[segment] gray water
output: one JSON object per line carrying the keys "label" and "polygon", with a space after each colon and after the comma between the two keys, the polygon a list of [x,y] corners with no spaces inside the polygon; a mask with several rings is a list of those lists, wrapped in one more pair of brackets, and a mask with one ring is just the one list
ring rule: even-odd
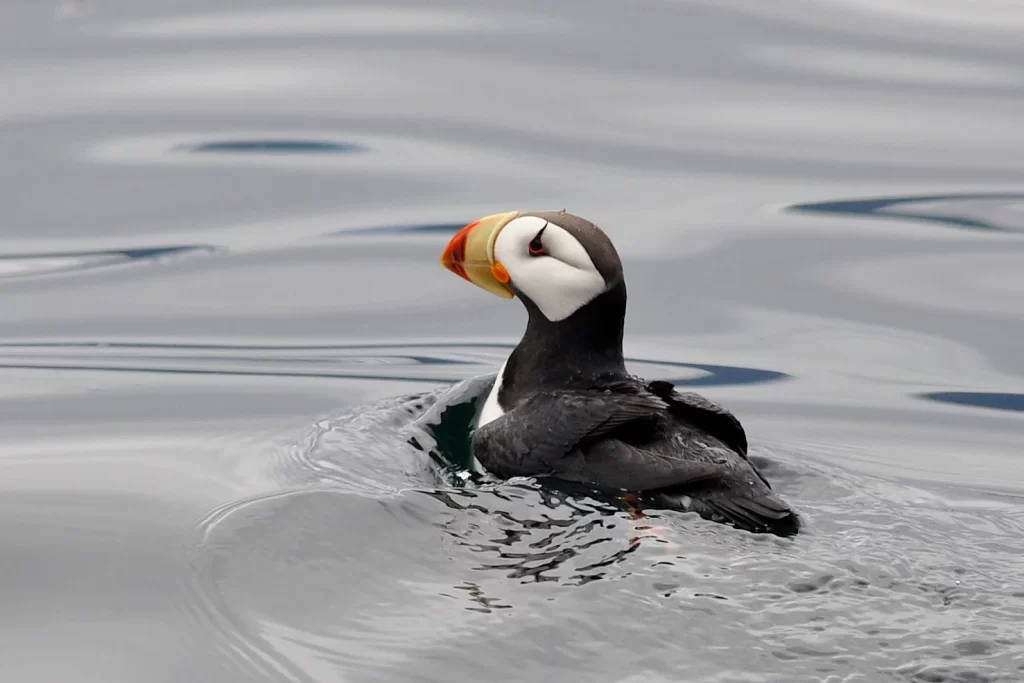
{"label": "gray water", "polygon": [[[1024,126],[1024,7],[995,0],[693,0],[366,3],[5,0],[0,9],[0,668],[8,681],[672,681],[731,682],[1024,681]],[[727,405],[745,422],[753,455],[807,524],[796,539],[765,538],[668,511],[637,520],[597,499],[556,495],[528,481],[472,482],[444,464],[464,430],[446,407],[477,396],[523,330],[524,312],[444,272],[436,259],[456,228],[487,213],[563,208],[598,222],[619,246],[630,291],[626,350],[635,373],[674,380]]]}

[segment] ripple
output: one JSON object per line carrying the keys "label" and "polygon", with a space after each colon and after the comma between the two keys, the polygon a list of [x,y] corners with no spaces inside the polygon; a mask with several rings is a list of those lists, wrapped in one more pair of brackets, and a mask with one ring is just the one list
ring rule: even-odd
{"label": "ripple", "polygon": [[387,225],[341,230],[328,233],[322,237],[332,237],[369,234],[436,234],[449,235],[453,234],[468,224],[471,220],[459,223],[408,224],[404,225]]}
{"label": "ripple", "polygon": [[1008,232],[1020,232],[1024,221],[1024,193],[978,193],[937,195],[905,196],[833,201],[792,205],[787,210],[810,213],[863,216],[931,223],[944,226],[979,231]]}
{"label": "ripple", "polygon": [[31,253],[25,254],[0,254],[0,279],[10,279],[50,275],[143,262],[157,262],[172,257],[201,254],[211,254],[218,251],[217,247],[206,245],[181,246],[72,252]]}
{"label": "ripple", "polygon": [[[320,421],[274,462],[278,488],[222,505],[197,524],[183,602],[191,623],[252,676],[316,681],[341,672],[363,678],[370,671],[400,681],[442,671],[472,680],[498,660],[524,662],[523,668],[555,665],[596,681],[621,680],[644,663],[644,655],[620,649],[609,659],[584,643],[643,642],[670,668],[685,666],[694,678],[743,669],[796,678],[886,670],[909,680],[1004,680],[998,674],[1024,653],[1024,595],[1018,585],[1024,518],[1012,498],[862,474],[818,461],[827,445],[753,444],[752,455],[760,464],[771,454],[773,487],[798,506],[806,523],[803,535],[789,539],[754,535],[667,509],[635,517],[618,506],[578,492],[550,489],[526,478],[505,481],[455,476],[443,465],[453,440],[466,442],[468,419],[494,376],[478,376],[455,385],[360,406]],[[560,638],[557,654],[547,650],[554,633],[575,633],[579,638]]]}
{"label": "ripple", "polygon": [[301,140],[268,139],[264,140],[236,140],[214,141],[178,147],[177,150],[195,153],[242,153],[287,154],[321,154],[365,152],[368,148],[352,143],[309,140]]}
{"label": "ripple", "polygon": [[[392,491],[351,488],[343,481],[272,494],[227,505],[200,523],[192,553],[195,578],[185,588],[190,617],[245,665],[298,680],[319,679],[317,664],[358,677],[371,670],[398,681],[454,672],[469,680],[497,661],[522,661],[524,669],[557,666],[597,681],[623,680],[656,652],[664,670],[685,666],[694,679],[743,669],[800,681],[809,676],[849,676],[867,671],[891,672],[906,680],[1008,680],[1000,674],[1024,653],[1024,638],[1017,627],[1024,616],[1024,596],[1017,584],[1024,520],[1018,508],[994,500],[962,499],[947,488],[927,489],[807,462],[797,449],[786,448],[777,488],[807,511],[808,533],[793,540],[756,536],[670,510],[635,518],[613,505],[515,480],[458,487],[417,485]],[[611,657],[587,645],[644,642],[643,653],[617,647]],[[337,462],[347,477],[357,450]],[[550,651],[552,636],[575,633]]]}
{"label": "ripple", "polygon": [[[579,586],[622,574],[615,570],[639,547],[645,526],[641,524],[632,525],[622,509],[584,496],[571,496],[530,483],[511,482],[496,487],[479,490],[432,491],[428,493],[456,513],[442,527],[443,533],[478,561],[471,569],[481,572],[494,572],[507,579],[525,583],[552,582],[568,586]],[[481,513],[489,517],[486,523],[480,524]]]}
{"label": "ripple", "polygon": [[[399,653],[417,648],[416,644],[455,637],[434,627],[439,617],[455,608],[453,600],[439,594],[453,589],[435,538],[427,532],[432,510],[422,504],[423,497],[378,501],[326,490],[310,490],[266,497],[229,508],[199,528],[202,540],[192,551],[192,570],[184,586],[184,610],[199,632],[218,643],[221,651],[247,673],[273,680],[329,680],[340,670],[364,673],[405,659]],[[316,661],[330,666],[332,676],[316,675]]]}
{"label": "ripple", "polygon": [[943,311],[959,311],[977,318],[986,314],[990,318],[1018,321],[1024,313],[1024,280],[1019,275],[1024,243],[986,245],[950,250],[946,253],[911,253],[894,250],[893,254],[841,265],[833,265],[823,276],[842,287],[843,291],[856,292],[889,303],[896,302],[916,308]]}
{"label": "ripple", "polygon": [[[515,345],[498,343],[405,343],[308,345],[165,344],[110,342],[0,342],[0,367],[11,368],[262,376],[307,377],[425,382],[439,384],[454,383],[481,372],[492,372]],[[790,376],[779,371],[728,365],[684,362],[644,358],[626,358],[632,371],[641,375],[662,378],[683,386],[701,387],[750,385],[789,380]]]}
{"label": "ripple", "polygon": [[371,146],[343,138],[330,131],[322,131],[316,136],[307,131],[301,132],[260,130],[247,133],[230,132],[197,134],[160,134],[115,138],[91,143],[84,156],[92,162],[136,165],[141,164],[256,164],[308,168],[319,168],[326,164],[332,168],[348,167],[350,157],[371,152]]}
{"label": "ripple", "polygon": [[[402,176],[418,168],[434,180],[449,173],[463,178],[474,185],[480,181],[479,166],[487,161],[487,155],[470,147],[406,136],[360,133],[348,128],[304,127],[227,128],[115,136],[94,140],[81,148],[80,157],[90,163],[123,166],[221,166],[278,169],[299,169],[317,172],[351,172],[365,178],[367,173],[395,173]],[[196,78],[182,77],[183,87],[211,87],[220,96],[233,87],[247,84],[219,85],[216,72],[208,71]],[[350,210],[333,212],[332,223],[351,223]],[[253,87],[260,88],[277,77],[257,75],[251,78]],[[301,69],[298,74],[300,78],[312,78],[317,69]],[[413,208],[400,213],[422,216],[424,210]],[[235,79],[233,67],[225,67],[225,78]],[[373,80],[372,87],[381,85],[382,79]],[[243,72],[242,79],[248,81],[250,74]],[[398,215],[391,206],[390,215]]]}
{"label": "ripple", "polygon": [[437,8],[425,9],[405,7],[398,11],[388,7],[296,7],[173,16],[125,22],[115,26],[111,32],[121,37],[150,39],[155,38],[212,38],[216,39],[235,38],[299,36],[421,35],[497,31],[518,25],[536,28],[553,27],[553,22],[530,21],[527,17],[508,15],[504,17]]}
{"label": "ripple", "polygon": [[1024,12],[1017,3],[1000,0],[979,0],[966,5],[956,0],[902,0],[895,2],[884,0],[828,0],[828,4],[844,7],[887,21],[900,21],[915,25],[932,23],[962,30],[968,26],[976,30],[1018,31],[1024,26]]}
{"label": "ripple", "polygon": [[908,52],[883,51],[878,49],[857,49],[804,45],[771,44],[753,47],[749,54],[755,60],[795,70],[825,74],[832,77],[866,80],[881,83],[901,83],[915,85],[944,84],[973,88],[996,85],[1013,85],[1021,82],[1022,74],[1017,70],[986,62],[918,55]]}

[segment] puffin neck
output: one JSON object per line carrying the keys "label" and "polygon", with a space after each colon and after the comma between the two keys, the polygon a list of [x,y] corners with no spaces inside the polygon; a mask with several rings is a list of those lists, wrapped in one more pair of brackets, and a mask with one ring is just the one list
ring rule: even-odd
{"label": "puffin neck", "polygon": [[621,279],[618,284],[596,298],[562,321],[554,322],[547,320],[533,302],[526,298],[521,298],[529,314],[529,321],[522,339],[510,357],[506,369],[503,388],[516,393],[523,389],[548,386],[562,387],[583,383],[600,378],[620,378],[626,375],[622,349],[626,300],[625,284]]}

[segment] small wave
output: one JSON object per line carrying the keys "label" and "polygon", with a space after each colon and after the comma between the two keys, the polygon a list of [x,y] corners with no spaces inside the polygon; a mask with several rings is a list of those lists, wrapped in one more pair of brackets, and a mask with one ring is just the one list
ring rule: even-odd
{"label": "small wave", "polygon": [[364,152],[369,150],[363,146],[352,143],[319,140],[281,139],[263,139],[259,140],[227,140],[198,143],[176,147],[176,151],[184,151],[192,153],[213,153],[230,154],[234,153],[257,154],[331,154]]}
{"label": "small wave", "polygon": [[20,278],[36,277],[149,262],[159,262],[169,258],[200,254],[207,255],[214,253],[218,248],[208,245],[187,245],[179,246],[68,252],[46,252],[15,254],[0,254],[0,280]]}
{"label": "small wave", "polygon": [[431,235],[435,234],[446,235],[452,235],[471,221],[467,220],[463,223],[440,223],[374,226],[336,231],[325,234],[323,237],[343,237],[356,235],[377,234],[424,234]]}
{"label": "small wave", "polygon": [[[222,506],[199,523],[183,600],[188,617],[255,677],[318,680],[318,662],[334,675],[383,675],[408,681],[426,661],[471,671],[477,661],[534,661],[547,650],[536,625],[580,637],[560,640],[559,661],[589,680],[619,680],[655,655],[669,668],[684,668],[695,677],[754,671],[791,680],[870,673],[896,680],[1005,680],[1024,652],[1024,593],[1019,586],[1019,559],[1024,552],[1024,515],[1013,499],[862,474],[820,460],[825,446],[754,443],[752,457],[771,466],[773,486],[797,507],[805,521],[804,533],[791,539],[755,535],[672,510],[635,515],[610,502],[542,487],[530,479],[502,481],[461,476],[457,445],[465,448],[474,409],[494,378],[485,374],[452,386],[385,400],[326,418],[271,463],[279,488]],[[592,671],[587,643],[644,642],[643,652],[622,651],[621,670]],[[518,636],[494,638],[497,623],[507,624]]]}
{"label": "small wave", "polygon": [[1021,232],[1022,217],[1018,204],[1024,199],[1024,193],[986,193],[966,194],[906,196],[841,200],[791,205],[788,210],[796,212],[841,215],[864,216],[931,223],[944,226],[977,231],[1000,232]]}
{"label": "small wave", "polygon": [[[470,342],[374,343],[319,345],[176,344],[114,342],[40,342],[0,343],[0,368],[83,370],[93,371],[300,377],[331,379],[385,380],[453,384],[476,374],[490,373],[515,346],[507,343]],[[751,385],[789,380],[790,375],[769,369],[635,357],[626,359],[632,372],[672,381],[681,386],[699,387]]]}

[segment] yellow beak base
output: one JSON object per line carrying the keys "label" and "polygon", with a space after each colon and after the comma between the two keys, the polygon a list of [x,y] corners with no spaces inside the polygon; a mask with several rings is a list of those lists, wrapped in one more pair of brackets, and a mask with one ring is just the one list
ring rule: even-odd
{"label": "yellow beak base", "polygon": [[518,211],[487,216],[465,226],[448,242],[439,261],[443,267],[483,289],[503,298],[511,298],[515,295],[509,285],[509,277],[503,266],[494,258],[494,244],[501,229],[519,215]]}

